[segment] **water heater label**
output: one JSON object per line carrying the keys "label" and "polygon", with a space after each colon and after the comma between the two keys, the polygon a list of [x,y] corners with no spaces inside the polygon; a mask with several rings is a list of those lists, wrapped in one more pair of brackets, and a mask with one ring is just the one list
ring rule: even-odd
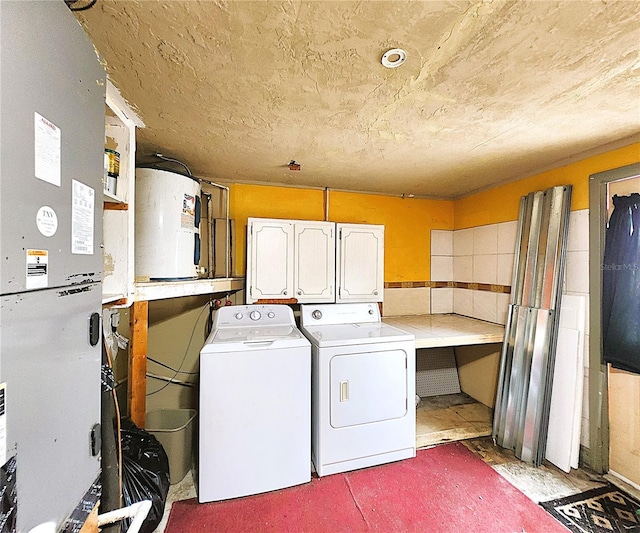
{"label": "water heater label", "polygon": [[42,180],[57,186],[61,185],[61,130],[54,124],[36,112],[34,112],[34,124],[35,172],[35,177]]}
{"label": "water heater label", "polygon": [[195,211],[195,196],[190,194],[184,193],[184,197],[183,201],[181,217],[181,228],[186,229],[193,229],[195,225],[194,223]]}
{"label": "water heater label", "polygon": [[47,237],[51,237],[56,233],[58,226],[57,216],[53,208],[49,206],[43,206],[37,211],[36,220],[37,227],[41,234]]}
{"label": "water heater label", "polygon": [[44,250],[26,249],[26,289],[31,289],[46,288],[48,285],[48,251]]}
{"label": "water heater label", "polygon": [[95,194],[94,189],[76,180],[72,180],[72,248],[71,252],[74,254],[82,254],[91,255],[95,252],[93,248],[94,242],[94,216]]}

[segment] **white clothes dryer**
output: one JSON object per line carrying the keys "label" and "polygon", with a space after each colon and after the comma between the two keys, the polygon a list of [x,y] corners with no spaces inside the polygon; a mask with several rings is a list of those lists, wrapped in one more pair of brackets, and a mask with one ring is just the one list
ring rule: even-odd
{"label": "white clothes dryer", "polygon": [[311,478],[310,437],[310,400],[311,362],[310,343],[297,328],[291,308],[285,305],[244,305],[219,308],[214,315],[213,328],[200,354],[198,500],[202,503],[261,493],[308,482]]}
{"label": "white clothes dryer", "polygon": [[301,330],[312,343],[312,459],[318,475],[322,476],[414,457],[416,453],[415,438],[415,336],[381,322],[378,305],[374,303],[350,304],[301,305]]}

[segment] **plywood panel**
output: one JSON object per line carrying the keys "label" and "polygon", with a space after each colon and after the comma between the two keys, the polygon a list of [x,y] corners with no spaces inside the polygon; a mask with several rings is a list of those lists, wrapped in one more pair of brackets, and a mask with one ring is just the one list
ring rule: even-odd
{"label": "plywood panel", "polygon": [[501,344],[494,343],[483,345],[461,346],[455,348],[455,353],[461,390],[473,398],[490,408],[494,408],[498,380]]}
{"label": "plywood panel", "polygon": [[615,369],[611,369],[609,373],[609,401],[610,433],[610,470],[640,486],[640,376],[635,374]]}

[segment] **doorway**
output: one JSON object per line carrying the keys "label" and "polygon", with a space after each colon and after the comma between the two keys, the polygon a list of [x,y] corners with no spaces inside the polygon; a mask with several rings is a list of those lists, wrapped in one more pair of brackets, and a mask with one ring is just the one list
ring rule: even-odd
{"label": "doorway", "polygon": [[605,231],[612,209],[611,200],[613,195],[626,196],[634,192],[640,192],[640,164],[634,164],[590,176],[590,315],[589,394],[590,446],[587,460],[588,466],[601,473],[608,472],[640,489],[640,375],[612,368],[602,361],[602,269],[605,245]]}

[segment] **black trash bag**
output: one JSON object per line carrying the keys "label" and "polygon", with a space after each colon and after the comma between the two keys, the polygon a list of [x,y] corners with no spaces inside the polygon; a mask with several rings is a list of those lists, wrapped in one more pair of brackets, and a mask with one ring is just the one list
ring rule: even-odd
{"label": "black trash bag", "polygon": [[[139,428],[128,418],[123,418],[121,422],[122,468],[122,481],[123,503],[125,507],[144,500],[151,500],[152,506],[141,528],[139,533],[152,533],[161,521],[163,515],[170,483],[168,456],[159,441],[151,434],[144,430]],[[121,522],[121,530],[126,531],[133,519],[126,519]]]}

